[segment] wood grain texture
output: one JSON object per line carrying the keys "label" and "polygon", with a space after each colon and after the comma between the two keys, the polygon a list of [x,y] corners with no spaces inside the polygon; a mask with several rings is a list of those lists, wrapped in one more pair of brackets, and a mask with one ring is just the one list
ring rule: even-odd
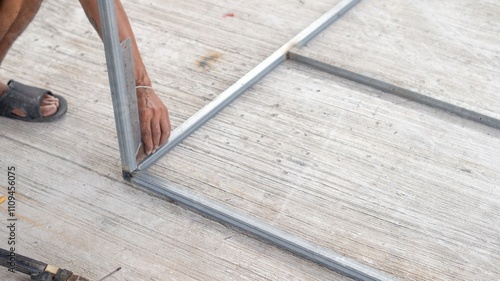
{"label": "wood grain texture", "polygon": [[[69,101],[69,111],[63,120],[49,124],[29,124],[2,118],[0,122],[0,170],[4,171],[13,164],[18,169],[19,199],[19,253],[98,279],[120,265],[124,269],[108,280],[347,280],[331,272],[264,243],[236,232],[134,188],[121,179],[120,163],[102,44],[76,1],[46,0],[35,20],[17,41],[0,67],[0,80],[16,79],[24,83],[49,88]],[[129,12],[142,52],[157,91],[169,107],[174,128],[279,46],[338,1],[318,1],[314,2],[284,1],[278,8],[263,1],[124,1],[125,7]],[[6,270],[0,270],[0,280],[29,280],[24,276],[8,274]],[[210,60],[208,66],[200,67],[199,60],[215,53],[220,54],[220,59]],[[0,221],[6,222],[6,205],[0,206]],[[233,12],[236,17],[224,18],[226,12]],[[6,240],[0,240],[0,246],[5,247]],[[3,193],[4,179],[0,179]]]}
{"label": "wood grain texture", "polygon": [[[325,269],[300,259],[269,245],[248,237],[134,188],[112,175],[105,175],[78,165],[13,139],[2,137],[0,168],[6,172],[8,166],[15,166],[17,173],[17,252],[79,273],[95,281],[119,265],[123,269],[109,280],[287,280],[293,279],[298,280],[345,280]],[[1,280],[29,280],[25,276],[12,274],[2,269],[0,273]],[[7,207],[4,203],[0,208],[0,221],[6,222]],[[8,156],[14,150],[16,155]],[[7,243],[3,240],[2,247]]]}
{"label": "wood grain texture", "polygon": [[499,2],[489,0],[475,1],[468,0],[448,1],[396,1],[373,0],[363,1],[327,30],[321,34],[304,49],[312,55],[316,54],[328,57],[329,63],[439,99],[498,119],[500,115],[500,46],[500,19],[497,15],[500,11]]}
{"label": "wood grain texture", "polygon": [[154,173],[232,207],[250,214],[316,243],[405,280],[493,280],[499,278],[500,245],[500,166],[496,164],[500,156],[499,132],[453,116],[373,90],[288,61],[227,108],[153,167]]}

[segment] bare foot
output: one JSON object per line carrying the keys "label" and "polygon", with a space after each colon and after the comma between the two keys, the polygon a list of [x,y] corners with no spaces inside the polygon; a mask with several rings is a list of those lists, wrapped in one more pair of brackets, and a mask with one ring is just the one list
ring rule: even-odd
{"label": "bare foot", "polygon": [[[43,117],[47,117],[52,115],[56,113],[59,105],[59,100],[53,96],[46,94],[42,100],[40,109]],[[21,109],[13,109],[12,112],[14,114],[21,117],[26,117],[26,113]],[[2,96],[9,88],[6,84],[0,83],[0,96]]]}

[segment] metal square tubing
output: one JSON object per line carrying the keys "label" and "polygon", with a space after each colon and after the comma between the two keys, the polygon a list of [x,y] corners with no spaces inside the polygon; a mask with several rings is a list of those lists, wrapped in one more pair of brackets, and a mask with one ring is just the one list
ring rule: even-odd
{"label": "metal square tubing", "polygon": [[186,189],[143,171],[197,129],[269,72],[286,59],[289,49],[302,46],[361,0],[343,0],[328,12],[275,52],[210,103],[191,117],[174,131],[168,143],[163,146],[154,154],[150,156],[138,165],[135,160],[134,133],[132,126],[126,87],[126,78],[119,39],[113,0],[99,0],[99,4],[109,77],[123,169],[126,172],[134,172],[130,180],[141,187],[172,199],[202,214],[245,231],[291,252],[356,280],[394,280],[393,278],[350,259],[252,217],[231,209],[193,193]]}
{"label": "metal square tubing", "polygon": [[222,93],[216,98],[192,116],[173,131],[168,142],[162,146],[153,154],[144,159],[138,166],[138,170],[142,170],[146,169],[195,131],[214,116],[220,111],[268,73],[285,60],[288,52],[291,48],[303,46],[319,33],[327,27],[361,0],[343,0],[280,48]]}
{"label": "metal square tubing", "polygon": [[381,91],[401,97],[427,106],[445,111],[465,119],[487,126],[497,129],[500,129],[500,120],[465,108],[412,91],[398,86],[357,73],[348,70],[337,66],[320,61],[302,54],[300,49],[293,49],[289,51],[288,57],[292,60],[309,66],[322,71],[371,87]]}
{"label": "metal square tubing", "polygon": [[106,59],[114,112],[115,122],[117,131],[122,169],[125,173],[133,172],[137,167],[135,141],[135,133],[132,127],[132,122],[130,114],[129,101],[129,97],[127,96],[126,79],[124,64],[122,53],[122,49],[119,38],[114,1],[112,0],[99,0],[99,12],[101,21],[103,42],[104,43]]}
{"label": "metal square tubing", "polygon": [[216,220],[224,224],[232,226],[258,237],[270,243],[330,269],[355,280],[371,281],[376,280],[395,280],[394,278],[325,248],[273,226],[258,219],[244,214],[236,210],[224,206],[194,193],[185,188],[153,175],[146,171],[139,171],[134,174],[132,182],[150,191],[167,197],[203,215]]}

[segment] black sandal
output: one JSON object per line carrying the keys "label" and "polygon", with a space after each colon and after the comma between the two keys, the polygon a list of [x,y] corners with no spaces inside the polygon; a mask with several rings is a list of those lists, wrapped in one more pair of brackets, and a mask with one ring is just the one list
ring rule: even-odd
{"label": "black sandal", "polygon": [[[67,102],[63,97],[54,94],[47,90],[22,84],[11,79],[8,83],[9,88],[0,98],[0,116],[4,116],[10,118],[30,122],[51,122],[59,119],[67,112]],[[45,95],[46,94],[51,95],[59,99],[59,106],[55,114],[45,117],[44,118],[41,112],[40,105]],[[12,109],[20,109],[24,111],[27,117],[22,117],[12,113]]]}

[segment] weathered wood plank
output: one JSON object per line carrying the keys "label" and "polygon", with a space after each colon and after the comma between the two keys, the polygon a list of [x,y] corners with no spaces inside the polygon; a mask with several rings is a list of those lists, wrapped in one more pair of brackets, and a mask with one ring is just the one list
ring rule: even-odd
{"label": "weathered wood plank", "polygon": [[307,46],[303,51],[328,57],[329,63],[439,99],[495,118],[500,119],[500,39],[500,19],[497,15],[500,11],[499,2],[489,0],[479,1],[464,0],[443,2],[429,1],[389,1],[375,0],[363,2]]}
{"label": "weathered wood plank", "polygon": [[[33,23],[16,43],[0,67],[0,80],[5,81],[12,78],[34,85],[46,87],[66,97],[70,106],[68,114],[63,120],[50,124],[32,124],[0,119],[0,169],[4,171],[11,164],[19,169],[19,253],[79,272],[96,280],[120,265],[124,269],[111,280],[347,280],[332,272],[168,203],[132,188],[121,179],[120,164],[102,45],[76,1],[47,0]],[[219,1],[124,1],[156,89],[169,106],[174,128],[264,58],[278,46],[328,9],[335,1],[320,1],[302,4],[298,1],[283,1],[279,8],[262,1],[223,2]],[[19,275],[13,276],[0,269],[0,280],[27,280]],[[2,204],[0,220],[5,221],[6,206]],[[235,17],[222,17],[227,12],[235,12]],[[214,54],[220,58],[211,60],[206,57]],[[211,66],[200,67],[200,60]]]}
{"label": "weathered wood plank", "polygon": [[369,265],[407,280],[448,280],[495,279],[500,273],[496,265],[500,260],[500,192],[500,167],[494,164],[500,158],[499,132],[453,116],[376,91],[294,63],[288,62],[270,75],[174,150],[153,169],[156,174],[196,191],[222,203],[265,220],[272,224]]}
{"label": "weathered wood plank", "polygon": [[[96,280],[118,266],[124,268],[112,280],[232,280],[236,279],[259,280],[269,280],[294,278],[323,280],[327,279],[344,280],[325,269],[295,257],[274,247],[251,238],[138,190],[112,176],[102,175],[28,145],[1,136],[1,150],[0,169],[6,171],[8,166],[15,166],[17,173],[17,252],[31,257],[78,272]],[[28,280],[21,275],[12,275],[4,268],[0,273],[1,280]],[[0,209],[2,225],[6,222],[7,204],[1,204]],[[2,240],[2,247],[6,246],[6,240]]]}

